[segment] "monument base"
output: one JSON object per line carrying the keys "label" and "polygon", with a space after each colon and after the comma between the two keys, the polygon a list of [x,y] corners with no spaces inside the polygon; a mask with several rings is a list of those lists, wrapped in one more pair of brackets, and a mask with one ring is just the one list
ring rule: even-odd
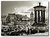
{"label": "monument base", "polygon": [[[46,27],[47,25],[44,23],[35,23],[31,26],[35,27],[35,29],[36,29],[38,33],[43,33],[47,30]],[[44,27],[45,27],[45,28],[44,29]]]}

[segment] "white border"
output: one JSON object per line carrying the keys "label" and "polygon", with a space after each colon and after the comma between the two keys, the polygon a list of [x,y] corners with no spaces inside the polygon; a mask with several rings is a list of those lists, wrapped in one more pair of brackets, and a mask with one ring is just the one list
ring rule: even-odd
{"label": "white border", "polygon": [[[50,0],[0,0],[0,37],[10,37],[10,36],[1,36],[1,1],[40,1],[40,2],[47,1],[48,2],[49,1],[49,4],[50,4]],[[48,37],[48,36],[17,36],[17,37]],[[49,7],[49,35],[50,35],[50,7]],[[14,37],[14,36],[11,36],[11,37]],[[50,5],[49,5],[50,6]],[[16,36],[15,36],[16,37]]]}

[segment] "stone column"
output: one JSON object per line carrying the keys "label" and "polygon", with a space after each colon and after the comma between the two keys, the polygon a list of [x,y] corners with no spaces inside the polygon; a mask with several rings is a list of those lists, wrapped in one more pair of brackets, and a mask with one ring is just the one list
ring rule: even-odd
{"label": "stone column", "polygon": [[38,11],[36,12],[37,14],[37,24],[38,22]]}
{"label": "stone column", "polygon": [[35,10],[35,23],[37,23],[37,14]]}
{"label": "stone column", "polygon": [[40,9],[40,21],[41,23],[41,19],[42,15],[41,17],[42,11]]}
{"label": "stone column", "polygon": [[40,11],[38,11],[38,22],[40,22]]}
{"label": "stone column", "polygon": [[41,14],[42,18],[41,16],[41,22],[43,22],[43,12],[41,10]]}
{"label": "stone column", "polygon": [[41,16],[42,14],[42,18],[41,18],[43,23],[45,23],[45,10],[43,10]]}
{"label": "stone column", "polygon": [[45,24],[45,10],[42,12],[44,13],[44,17],[43,21]]}

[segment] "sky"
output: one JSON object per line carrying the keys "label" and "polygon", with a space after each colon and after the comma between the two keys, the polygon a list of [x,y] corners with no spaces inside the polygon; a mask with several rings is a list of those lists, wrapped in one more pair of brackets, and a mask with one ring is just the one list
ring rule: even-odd
{"label": "sky", "polygon": [[[34,15],[34,8],[32,7],[40,5],[39,4],[39,2],[29,1],[2,1],[1,4],[1,14],[2,16],[7,15],[9,14],[7,13],[13,13],[17,14],[26,15],[29,17],[30,17],[30,12],[31,14],[32,10]],[[48,2],[41,2],[41,5],[46,6],[46,17],[48,17]]]}

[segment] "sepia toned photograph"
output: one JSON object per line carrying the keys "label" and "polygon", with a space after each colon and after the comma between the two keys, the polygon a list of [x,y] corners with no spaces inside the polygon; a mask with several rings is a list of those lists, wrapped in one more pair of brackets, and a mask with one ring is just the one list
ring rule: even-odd
{"label": "sepia toned photograph", "polygon": [[31,36],[29,35],[34,36],[40,36],[49,35],[49,18],[48,13],[49,15],[48,6],[48,2],[44,2],[30,1],[1,1],[1,36]]}

